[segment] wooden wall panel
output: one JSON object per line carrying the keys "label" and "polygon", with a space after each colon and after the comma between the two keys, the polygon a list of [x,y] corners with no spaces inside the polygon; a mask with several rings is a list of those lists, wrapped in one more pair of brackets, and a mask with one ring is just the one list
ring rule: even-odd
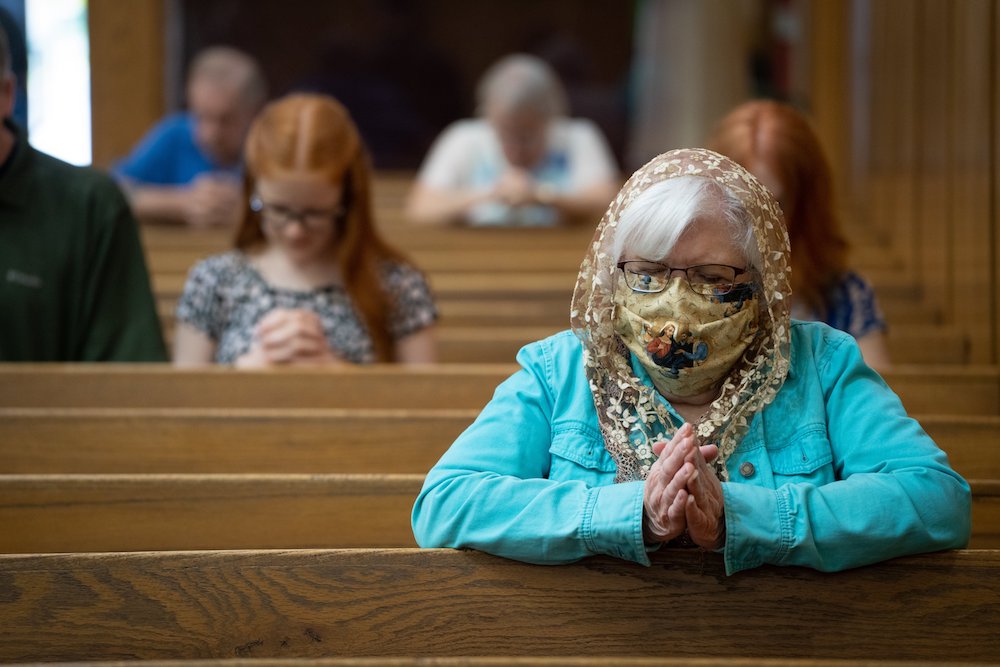
{"label": "wooden wall panel", "polygon": [[90,38],[93,162],[95,166],[106,167],[116,158],[124,155],[141,136],[157,121],[164,111],[164,44],[166,31],[164,0],[90,0],[88,9]]}
{"label": "wooden wall panel", "polygon": [[917,247],[916,270],[922,281],[926,302],[940,310],[947,319],[954,319],[949,295],[953,292],[951,241],[951,226],[945,222],[949,219],[951,195],[948,176],[951,165],[950,149],[953,139],[952,78],[953,60],[950,45],[951,4],[949,0],[922,0],[919,4],[917,31],[916,69],[920,74],[918,103],[920,111],[917,118],[914,166],[916,189],[913,235]]}
{"label": "wooden wall panel", "polygon": [[993,359],[995,364],[1000,358],[1000,222],[1000,158],[1000,94],[1000,9],[994,4],[992,22],[992,54],[990,72],[993,95],[992,108],[990,116],[992,123],[993,154],[991,159],[992,193],[990,216],[992,224],[991,228],[993,239],[993,254],[992,265],[994,297],[993,302]]}
{"label": "wooden wall panel", "polygon": [[870,151],[871,207],[864,227],[877,230],[878,240],[883,247],[886,266],[893,267],[904,276],[912,277],[915,248],[911,232],[915,200],[914,171],[906,166],[913,165],[918,111],[916,79],[916,39],[917,5],[909,0],[881,0],[870,5],[874,16],[872,33],[872,81],[870,117],[865,125],[870,128]]}
{"label": "wooden wall panel", "polygon": [[812,51],[809,57],[811,82],[810,89],[811,107],[809,111],[826,152],[830,160],[836,182],[845,186],[850,180],[850,156],[846,148],[850,145],[851,118],[849,114],[852,89],[850,78],[850,23],[849,2],[820,2],[810,4],[808,14],[808,30]]}
{"label": "wooden wall panel", "polygon": [[[960,332],[948,357],[979,363],[996,363],[1000,356],[1000,310],[996,200],[1000,197],[997,170],[1000,140],[996,117],[1000,102],[997,3],[993,0],[858,0],[842,3],[813,2],[818,21],[838,16],[846,6],[849,30],[838,32],[814,23],[816,62],[830,62],[847,51],[854,65],[847,83],[854,103],[841,123],[867,133],[867,140],[847,145],[848,155],[835,158],[854,167],[851,178],[840,181],[849,188],[844,201],[862,202],[850,232],[865,249],[866,266],[880,266],[900,280],[910,282],[921,300],[920,307]],[[814,71],[830,79],[814,82],[817,103],[824,100],[841,109],[831,94],[842,81],[842,72],[831,65]],[[836,138],[835,113],[817,108],[817,116],[827,115],[825,140]],[[928,362],[934,359],[934,350],[928,350]]]}
{"label": "wooden wall panel", "polygon": [[991,144],[989,140],[992,120],[990,73],[990,22],[993,0],[966,0],[952,5],[956,13],[953,31],[955,57],[952,75],[955,87],[952,102],[956,120],[953,149],[955,153],[952,184],[954,194],[950,215],[954,231],[954,291],[952,295],[955,322],[967,330],[970,337],[970,362],[987,363],[993,361],[994,300],[992,274],[993,248],[990,242],[995,223],[990,216],[990,174]]}

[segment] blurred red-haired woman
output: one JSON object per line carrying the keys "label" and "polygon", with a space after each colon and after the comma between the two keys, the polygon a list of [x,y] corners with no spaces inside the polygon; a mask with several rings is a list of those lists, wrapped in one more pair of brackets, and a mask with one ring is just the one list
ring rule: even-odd
{"label": "blurred red-haired woman", "polygon": [[788,105],[772,101],[756,100],[739,105],[719,123],[708,147],[728,156],[756,176],[774,195],[781,205],[790,237],[793,303],[792,316],[799,319],[822,321],[855,337],[868,364],[882,370],[891,364],[885,340],[886,325],[871,285],[848,267],[849,244],[840,227],[835,207],[831,169],[817,137],[805,116]]}
{"label": "blurred red-haired woman", "polygon": [[438,315],[424,275],[379,237],[373,222],[368,156],[357,129],[342,105],[326,96],[297,94],[270,103],[255,120],[246,139],[244,187],[245,207],[233,250],[201,261],[192,269],[178,305],[173,361],[178,365],[221,363],[248,367],[284,364],[311,364],[389,362],[419,363],[435,361],[432,325]]}

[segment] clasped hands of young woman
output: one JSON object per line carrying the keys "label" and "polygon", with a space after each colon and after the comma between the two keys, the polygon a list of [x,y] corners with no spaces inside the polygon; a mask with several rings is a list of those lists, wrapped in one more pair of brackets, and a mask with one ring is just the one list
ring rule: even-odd
{"label": "clasped hands of young woman", "polygon": [[249,351],[236,360],[236,366],[244,368],[269,366],[283,364],[312,365],[342,363],[330,347],[319,317],[315,312],[305,309],[274,309],[259,321],[254,333],[254,340]]}

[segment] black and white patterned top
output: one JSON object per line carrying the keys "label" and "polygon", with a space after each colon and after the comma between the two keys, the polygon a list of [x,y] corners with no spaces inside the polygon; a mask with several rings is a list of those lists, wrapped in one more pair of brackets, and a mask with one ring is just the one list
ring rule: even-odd
{"label": "black and white patterned top", "polygon": [[[335,285],[304,291],[279,288],[270,285],[241,251],[234,250],[202,260],[191,269],[177,307],[176,318],[206,333],[216,344],[215,362],[229,365],[249,350],[257,323],[273,309],[310,309],[319,316],[330,347],[341,358],[356,363],[371,363],[375,361],[374,349],[366,325],[356,311],[345,288]],[[392,310],[389,319],[389,334],[397,340],[431,325],[438,316],[429,286],[421,273],[410,265],[387,261],[383,265],[382,282],[390,296]]]}

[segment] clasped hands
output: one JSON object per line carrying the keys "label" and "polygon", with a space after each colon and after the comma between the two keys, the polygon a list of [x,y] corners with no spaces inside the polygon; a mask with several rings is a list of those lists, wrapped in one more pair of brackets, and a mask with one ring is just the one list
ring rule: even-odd
{"label": "clasped hands", "polygon": [[188,223],[196,227],[210,227],[217,226],[234,227],[243,213],[242,192],[240,184],[236,179],[212,174],[205,174],[195,179],[185,192],[184,201],[184,214]]}
{"label": "clasped hands", "polygon": [[647,543],[667,542],[683,534],[685,530],[695,544],[709,550],[721,549],[725,541],[724,503],[721,483],[708,464],[718,456],[718,447],[714,445],[698,446],[692,426],[686,422],[669,442],[657,442],[652,445],[653,453],[659,457],[651,468],[644,487],[644,538]]}
{"label": "clasped hands", "polygon": [[319,317],[315,312],[305,309],[274,309],[259,321],[254,332],[254,340],[249,351],[236,360],[236,366],[244,368],[263,367],[280,364],[303,365],[313,365],[337,363],[341,361],[331,349],[327,340]]}
{"label": "clasped hands", "polygon": [[523,169],[515,168],[510,168],[502,174],[493,189],[492,194],[495,199],[509,206],[520,207],[539,203],[539,187],[531,173]]}

